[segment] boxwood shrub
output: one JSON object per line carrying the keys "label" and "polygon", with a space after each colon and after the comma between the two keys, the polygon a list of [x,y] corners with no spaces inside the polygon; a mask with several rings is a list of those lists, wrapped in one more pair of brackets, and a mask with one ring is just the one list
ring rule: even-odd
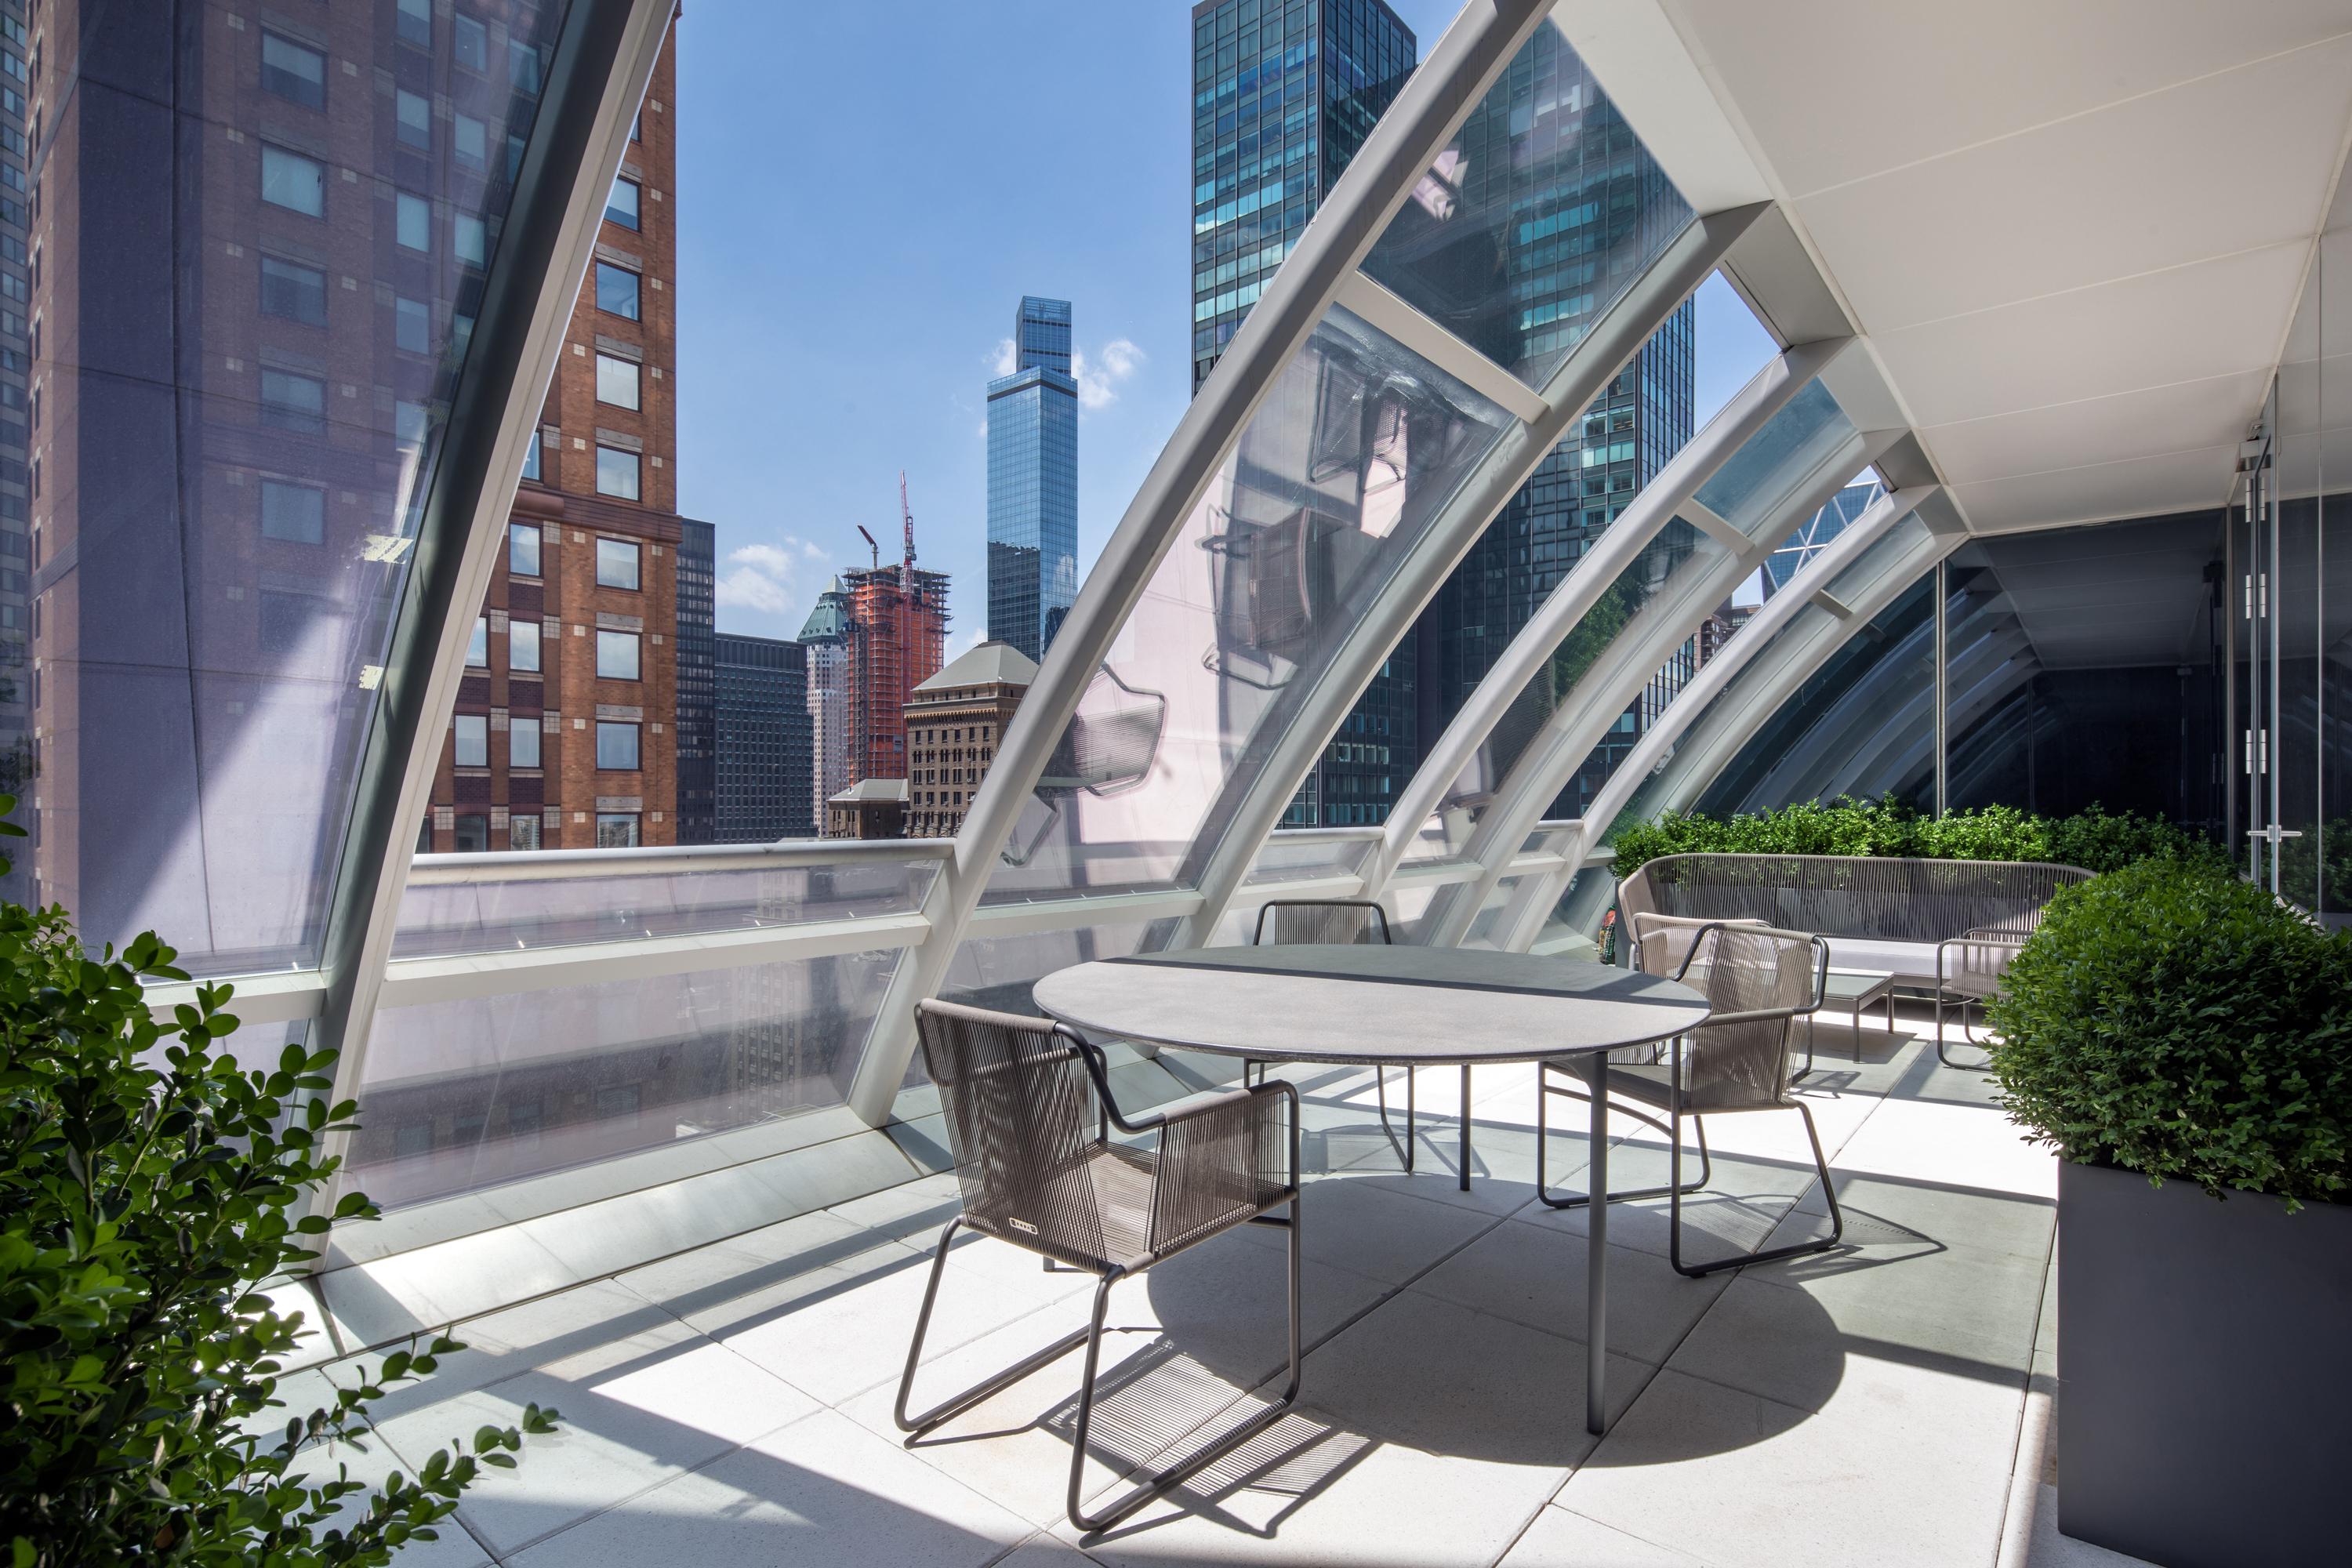
{"label": "boxwood shrub", "polygon": [[2276,1194],[2288,1202],[2346,1201],[2348,1123],[2352,1123],[2352,933],[2329,931],[2223,868],[2151,859],[2061,891],[2009,971],[2007,994],[1988,1006],[1988,1021],[2000,1037],[1992,1065],[2008,1110],[2035,1141],[2054,1145],[2067,1159],[2193,1181],[2217,1197],[2232,1189]]}
{"label": "boxwood shrub", "polygon": [[1614,834],[1614,875],[1622,879],[1652,858],[1676,853],[1712,852],[1869,856],[2056,862],[2104,873],[2148,858],[2219,864],[2219,852],[2204,839],[2155,817],[2107,813],[2095,805],[2077,815],[2052,819],[2003,805],[1951,812],[1940,819],[1921,815],[1906,800],[1891,795],[1875,802],[1801,803],[1773,811],[1720,817],[1672,812],[1647,823],[1621,824]]}

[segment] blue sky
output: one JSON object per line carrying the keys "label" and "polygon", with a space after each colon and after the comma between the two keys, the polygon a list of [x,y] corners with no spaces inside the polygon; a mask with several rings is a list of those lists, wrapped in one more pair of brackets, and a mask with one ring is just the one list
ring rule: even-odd
{"label": "blue sky", "polygon": [[[867,560],[861,523],[897,558],[899,471],[906,471],[921,564],[953,574],[954,648],[971,645],[984,628],[985,393],[1022,293],[1071,299],[1081,371],[1080,563],[1090,564],[1190,400],[1190,5],[1181,0],[1016,0],[906,6],[783,6],[772,0],[696,0],[678,23],[679,509],[717,524],[721,630],[792,637],[830,573]],[[1697,387],[1702,419],[1769,356],[1773,345],[1719,280],[1700,293]],[[1392,0],[1427,53],[1458,6]]]}

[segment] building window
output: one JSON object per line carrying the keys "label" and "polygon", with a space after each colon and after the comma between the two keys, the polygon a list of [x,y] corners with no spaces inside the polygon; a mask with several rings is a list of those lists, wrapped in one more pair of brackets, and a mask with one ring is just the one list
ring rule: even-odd
{"label": "building window", "polygon": [[488,625],[486,617],[478,616],[469,638],[466,658],[467,668],[488,668]]}
{"label": "building window", "polygon": [[509,817],[509,848],[518,851],[537,851],[541,847],[541,821],[537,814],[515,816]]}
{"label": "building window", "polygon": [[601,771],[638,771],[640,767],[640,727],[637,723],[599,721],[596,726],[596,766]]}
{"label": "building window", "polygon": [[600,310],[635,321],[640,320],[639,290],[641,282],[637,274],[599,260],[595,266],[596,302]]}
{"label": "building window", "polygon": [[596,357],[596,398],[600,402],[632,410],[641,408],[640,366],[631,361],[600,353]]}
{"label": "building window", "polygon": [[639,847],[639,816],[635,814],[610,814],[599,813],[596,816],[596,848]]}
{"label": "building window", "polygon": [[262,35],[261,83],[264,90],[320,110],[324,109],[325,57],[322,53],[266,32]]}
{"label": "building window", "polygon": [[486,267],[487,247],[486,221],[481,217],[459,216],[455,218],[453,225],[453,254],[458,261],[478,268]]}
{"label": "building window", "polygon": [[395,135],[400,143],[427,151],[431,148],[430,103],[425,96],[402,89],[395,89]]}
{"label": "building window", "polygon": [[481,22],[461,16],[454,17],[453,50],[457,63],[476,71],[488,72],[488,31]]}
{"label": "building window", "polygon": [[509,44],[509,59],[510,86],[515,89],[534,96],[541,90],[543,62],[537,49],[527,46]]}
{"label": "building window", "polygon": [[431,42],[430,0],[397,0],[395,17],[395,29],[397,37],[415,44],[429,47]]}
{"label": "building window", "polygon": [[266,479],[261,482],[261,519],[263,537],[309,544],[323,544],[325,490],[309,486]]}
{"label": "building window", "polygon": [[616,178],[610,193],[604,213],[604,220],[635,231],[640,229],[640,185],[625,178]]}
{"label": "building window", "polygon": [[635,633],[599,630],[596,635],[596,676],[601,679],[634,680],[640,679],[639,635]]}
{"label": "building window", "polygon": [[400,350],[421,354],[430,353],[430,325],[428,306],[423,301],[395,298],[395,343]]}
{"label": "building window", "polygon": [[316,327],[326,326],[326,279],[323,271],[266,255],[261,259],[261,309],[264,313]]}
{"label": "building window", "polygon": [[325,384],[321,379],[265,368],[261,373],[261,419],[263,424],[303,434],[320,434],[324,426]]}
{"label": "building window", "polygon": [[536,769],[541,766],[542,732],[538,720],[518,717],[509,725],[509,767],[521,769]]}
{"label": "building window", "polygon": [[310,216],[323,217],[324,166],[317,161],[266,142],[262,146],[262,198],[265,202]]}
{"label": "building window", "polygon": [[535,621],[517,620],[509,622],[509,668],[510,671],[529,673],[541,671],[541,626]]}
{"label": "building window", "polygon": [[[511,574],[533,577],[541,576],[541,531],[539,526],[509,523],[509,569]],[[538,445],[534,436],[533,446]]]}
{"label": "building window", "polygon": [[483,121],[457,112],[453,119],[453,158],[461,166],[476,170],[486,170],[488,166],[488,128]]}
{"label": "building window", "polygon": [[488,767],[488,716],[479,714],[457,714],[453,721],[455,765],[461,767]]}
{"label": "building window", "polygon": [[637,454],[601,446],[596,448],[596,490],[600,494],[633,500],[640,500],[640,459]]}
{"label": "building window", "polygon": [[488,848],[488,818],[487,815],[461,814],[455,817],[455,852],[486,852]]}
{"label": "building window", "polygon": [[400,192],[396,196],[395,238],[400,246],[422,252],[429,252],[431,248],[431,223],[429,204],[425,198]]}
{"label": "building window", "polygon": [[635,590],[640,588],[640,549],[635,542],[600,537],[596,542],[596,582],[599,586]]}
{"label": "building window", "polygon": [[541,479],[541,451],[542,444],[539,432],[533,431],[527,441],[521,475],[523,479],[538,481]]}

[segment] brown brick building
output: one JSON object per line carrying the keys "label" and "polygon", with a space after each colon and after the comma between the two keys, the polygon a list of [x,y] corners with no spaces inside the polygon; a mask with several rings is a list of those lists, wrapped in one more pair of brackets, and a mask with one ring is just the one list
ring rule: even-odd
{"label": "brown brick building", "polygon": [[485,601],[473,650],[436,779],[432,819],[418,847],[434,851],[604,847],[677,844],[677,563],[682,531],[676,509],[674,43],[663,50],[621,170],[542,415],[541,445],[516,497],[509,539]]}
{"label": "brown brick building", "polygon": [[967,652],[914,689],[903,711],[911,760],[907,837],[955,837],[1018,704],[1036,678],[1039,667],[1009,643],[989,640]]}

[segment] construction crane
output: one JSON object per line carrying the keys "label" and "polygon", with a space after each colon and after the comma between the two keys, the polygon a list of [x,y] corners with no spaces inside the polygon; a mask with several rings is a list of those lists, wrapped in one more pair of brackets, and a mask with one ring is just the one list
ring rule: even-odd
{"label": "construction crane", "polygon": [[866,540],[869,546],[872,557],[872,567],[878,571],[878,543],[871,533],[861,525],[856,525],[857,531]]}
{"label": "construction crane", "polygon": [[914,526],[908,497],[906,476],[902,469],[901,476],[901,500],[904,532],[904,552],[900,574],[901,591],[911,593],[913,586],[912,575],[916,555],[914,538]]}

